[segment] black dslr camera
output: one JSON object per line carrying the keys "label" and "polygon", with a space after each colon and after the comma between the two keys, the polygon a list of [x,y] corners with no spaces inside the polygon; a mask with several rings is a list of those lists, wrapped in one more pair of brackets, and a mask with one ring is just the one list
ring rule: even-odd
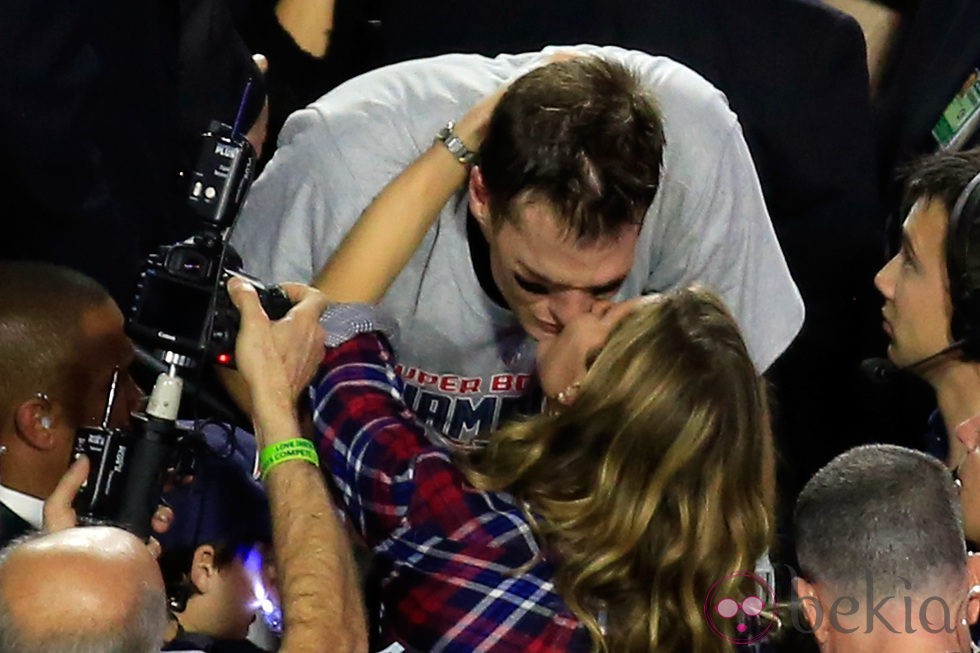
{"label": "black dslr camera", "polygon": [[176,373],[178,368],[194,368],[207,361],[231,366],[241,316],[228,297],[226,283],[233,275],[244,279],[257,289],[263,307],[271,319],[282,318],[292,305],[280,287],[267,287],[243,271],[241,259],[227,243],[228,234],[254,175],[254,156],[251,146],[237,130],[214,121],[205,135],[198,164],[192,175],[187,202],[202,219],[201,231],[187,241],[163,247],[147,258],[127,323],[127,331],[136,343],[152,351],[170,370],[159,375],[145,413],[134,414],[127,429],[111,429],[108,424],[115,393],[115,378],[107,400],[106,412],[101,426],[80,429],[75,438],[75,453],[88,455],[91,465],[88,481],[74,502],[82,523],[116,523],[143,537],[149,535],[151,519],[159,500],[165,470],[190,471],[195,457],[203,454],[192,431],[179,428],[176,422],[183,384]]}
{"label": "black dslr camera", "polygon": [[204,137],[197,168],[192,174],[188,198],[189,205],[203,219],[200,232],[184,242],[162,247],[149,257],[141,274],[126,329],[134,340],[154,352],[162,361],[186,368],[195,367],[204,360],[232,366],[235,339],[238,331],[239,317],[226,292],[226,283],[233,275],[244,279],[256,288],[263,307],[271,319],[282,318],[292,304],[280,287],[268,287],[244,272],[240,256],[227,244],[227,235],[254,175],[254,155],[249,143],[229,126],[213,122]]}

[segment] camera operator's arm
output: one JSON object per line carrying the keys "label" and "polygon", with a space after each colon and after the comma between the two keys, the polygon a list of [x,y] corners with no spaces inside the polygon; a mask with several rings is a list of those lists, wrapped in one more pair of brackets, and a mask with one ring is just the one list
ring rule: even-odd
{"label": "camera operator's arm", "polygon": [[[328,644],[331,651],[366,651],[366,629],[359,589],[359,581],[344,532],[327,493],[319,468],[302,460],[287,460],[270,468],[265,479],[269,495],[278,574],[280,579],[285,625],[281,652],[323,651]],[[249,385],[255,430],[260,450],[275,444],[301,438],[296,411],[297,397],[306,386],[323,354],[323,332],[317,320],[327,304],[323,296],[312,288],[290,284],[284,288],[296,304],[284,319],[270,324],[252,288],[235,279],[229,283],[229,293],[242,318],[236,349],[239,370]]]}
{"label": "camera operator's arm", "polygon": [[[458,161],[442,143],[436,142],[398,176],[388,184],[370,204],[318,274],[313,284],[333,302],[378,302],[414,253],[441,210],[450,199],[467,181],[469,168]],[[492,112],[502,91],[483,100],[467,113],[455,126],[455,133],[471,151],[476,151],[481,143]]]}

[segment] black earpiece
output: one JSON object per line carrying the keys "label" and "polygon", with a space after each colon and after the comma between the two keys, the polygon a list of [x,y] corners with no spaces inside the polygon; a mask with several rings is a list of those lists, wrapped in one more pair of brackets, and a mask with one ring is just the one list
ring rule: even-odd
{"label": "black earpiece", "polygon": [[951,333],[954,341],[963,341],[961,351],[965,360],[980,361],[980,173],[967,184],[957,200],[950,215],[946,243],[946,262],[952,308]]}

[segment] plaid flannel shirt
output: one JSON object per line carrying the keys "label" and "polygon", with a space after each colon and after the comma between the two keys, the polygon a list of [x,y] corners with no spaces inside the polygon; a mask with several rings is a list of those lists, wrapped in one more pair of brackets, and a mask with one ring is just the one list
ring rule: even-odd
{"label": "plaid flannel shirt", "polygon": [[[481,492],[470,486],[445,452],[431,444],[402,399],[402,383],[395,373],[393,356],[387,342],[376,333],[361,334],[325,354],[323,375],[314,388],[314,418],[321,463],[336,496],[353,526],[364,536],[381,566],[379,647],[396,642],[414,651],[486,651],[523,653],[590,650],[590,637],[556,592],[552,579],[554,567],[539,555],[539,549],[521,509],[509,494]],[[524,573],[514,572],[534,560]]]}

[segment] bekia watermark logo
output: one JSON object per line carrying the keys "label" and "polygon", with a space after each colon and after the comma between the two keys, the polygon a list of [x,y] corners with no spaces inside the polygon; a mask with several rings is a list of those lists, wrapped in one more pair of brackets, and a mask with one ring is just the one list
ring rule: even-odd
{"label": "bekia watermark logo", "polygon": [[856,632],[870,633],[880,628],[893,634],[938,633],[955,633],[960,625],[965,626],[964,620],[968,597],[964,597],[958,604],[950,605],[946,598],[925,592],[903,577],[886,578],[883,586],[876,587],[875,576],[869,571],[865,571],[862,587],[859,583],[853,585],[854,594],[842,593],[821,600],[815,596],[798,596],[794,577],[794,591],[791,612],[793,627],[800,632],[811,633],[821,628],[826,620],[830,628],[845,635]]}
{"label": "bekia watermark logo", "polygon": [[715,634],[737,645],[748,645],[764,640],[776,626],[776,621],[769,619],[757,619],[767,611],[771,612],[775,602],[775,594],[773,588],[760,576],[752,572],[735,572],[716,581],[709,590],[704,605],[703,611],[708,625]]}
{"label": "bekia watermark logo", "polygon": [[[718,636],[736,645],[751,645],[764,640],[785,623],[800,633],[811,634],[824,627],[845,635],[857,632],[870,633],[880,628],[892,634],[953,634],[967,627],[967,609],[969,600],[980,595],[980,586],[975,585],[960,599],[936,595],[926,587],[918,587],[909,579],[899,576],[878,577],[866,570],[864,576],[846,584],[847,591],[818,593],[791,568],[783,565],[783,570],[787,572],[789,593],[783,602],[779,603],[770,580],[754,572],[743,571],[730,574],[718,580],[709,588],[703,607],[703,614],[710,629]],[[809,588],[805,597],[798,594],[801,583]]]}

